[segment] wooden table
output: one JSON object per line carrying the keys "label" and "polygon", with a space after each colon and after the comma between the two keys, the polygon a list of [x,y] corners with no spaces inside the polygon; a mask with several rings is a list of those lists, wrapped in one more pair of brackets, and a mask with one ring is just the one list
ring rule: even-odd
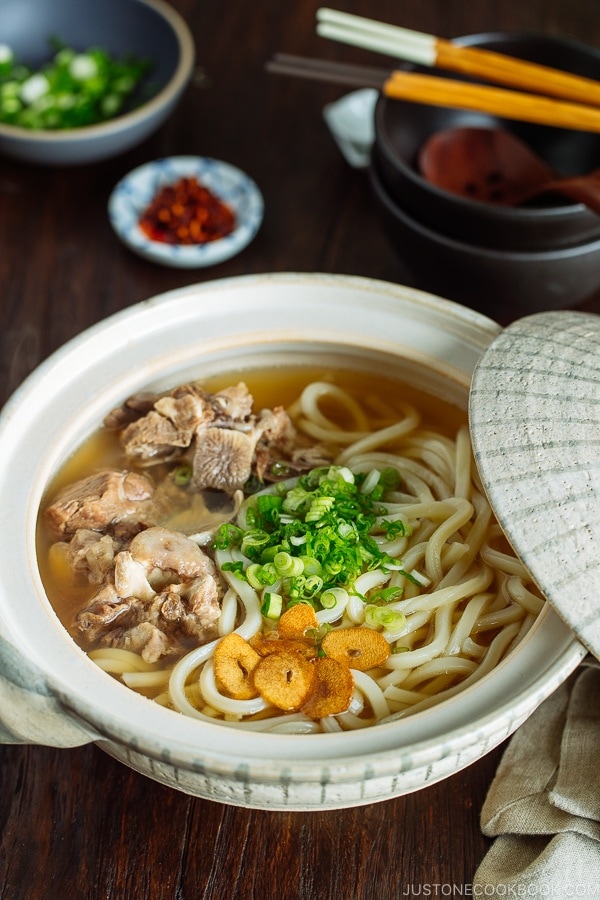
{"label": "wooden table", "polygon": [[[276,50],[378,64],[371,54],[316,38],[314,25],[317,0],[203,0],[172,0],[192,28],[197,43],[197,74],[176,114],[153,138],[119,158],[89,167],[48,169],[0,159],[0,370],[2,400],[56,347],[103,317],[160,292],[198,281],[268,271],[316,271],[360,275],[400,282],[410,281],[404,265],[389,245],[376,216],[365,173],[346,166],[326,128],[321,109],[345,90],[266,74],[263,64]],[[414,895],[463,896],[487,845],[479,830],[479,812],[503,748],[445,781],[402,798],[355,809],[311,814],[244,810],[185,796],[137,775],[93,746],[72,750],[10,746],[0,748],[0,896],[3,900],[73,898],[220,900],[270,897],[321,900],[383,900]],[[226,160],[249,172],[263,190],[267,213],[259,236],[241,255],[212,269],[195,271],[160,268],[133,255],[113,236],[106,213],[108,195],[118,179],[139,163],[167,154],[203,154]],[[345,0],[341,8],[446,37],[495,29],[530,29],[573,36],[600,45],[600,19],[596,0],[475,0],[432,0],[399,4],[393,0]]]}

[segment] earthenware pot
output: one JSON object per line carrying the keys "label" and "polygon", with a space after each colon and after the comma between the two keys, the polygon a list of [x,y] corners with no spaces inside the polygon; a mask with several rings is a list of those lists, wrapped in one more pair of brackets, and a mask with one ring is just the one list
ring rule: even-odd
{"label": "earthenware pot", "polygon": [[0,440],[3,537],[0,543],[0,740],[69,747],[92,742],[133,769],[178,790],[228,804],[269,809],[318,810],[371,803],[422,788],[467,766],[509,736],[580,662],[586,651],[549,604],[517,649],[479,682],[440,705],[397,722],[352,732],[305,735],[235,733],[223,726],[190,719],[138,695],[106,674],[76,645],[58,619],[45,594],[36,559],[36,521],[48,482],[74,448],[97,427],[106,413],[139,388],[164,388],[189,378],[274,365],[323,361],[362,371],[376,383],[378,373],[392,374],[466,409],[472,372],[486,348],[501,331],[497,324],[471,310],[405,287],[358,278],[288,273],[229,279],[192,286],[153,298],[110,317],[79,335],[39,366],[10,399],[0,418]]}

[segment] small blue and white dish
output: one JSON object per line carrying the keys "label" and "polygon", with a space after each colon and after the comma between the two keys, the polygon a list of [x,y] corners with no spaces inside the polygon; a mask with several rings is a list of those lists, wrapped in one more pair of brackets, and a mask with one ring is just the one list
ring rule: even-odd
{"label": "small blue and white dish", "polygon": [[[109,199],[108,209],[111,225],[124,244],[142,257],[167,266],[182,268],[200,268],[220,263],[239,253],[253,240],[261,225],[264,209],[263,197],[255,182],[239,169],[227,163],[207,157],[182,156],[165,158],[150,162],[133,170],[116,185]],[[184,177],[195,178],[231,208],[236,218],[236,226],[229,235],[207,243],[189,245],[165,243],[150,239],[139,225],[140,218],[158,191]]]}

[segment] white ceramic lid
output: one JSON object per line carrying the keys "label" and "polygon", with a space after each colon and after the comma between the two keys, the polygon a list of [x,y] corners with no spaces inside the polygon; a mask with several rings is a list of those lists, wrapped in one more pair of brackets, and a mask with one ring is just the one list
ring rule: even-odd
{"label": "white ceramic lid", "polygon": [[509,541],[536,580],[540,589],[590,652],[600,658],[600,317],[579,312],[553,311],[522,318],[502,331],[482,356],[473,375],[469,411],[473,448],[484,488]]}

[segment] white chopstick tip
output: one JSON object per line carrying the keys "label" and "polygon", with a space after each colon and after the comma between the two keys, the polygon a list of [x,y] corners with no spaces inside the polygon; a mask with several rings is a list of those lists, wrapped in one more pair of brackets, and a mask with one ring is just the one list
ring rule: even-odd
{"label": "white chopstick tip", "polygon": [[317,35],[329,39],[370,50],[396,58],[431,67],[435,64],[437,53],[437,39],[433,36],[327,8],[320,8],[317,12]]}

